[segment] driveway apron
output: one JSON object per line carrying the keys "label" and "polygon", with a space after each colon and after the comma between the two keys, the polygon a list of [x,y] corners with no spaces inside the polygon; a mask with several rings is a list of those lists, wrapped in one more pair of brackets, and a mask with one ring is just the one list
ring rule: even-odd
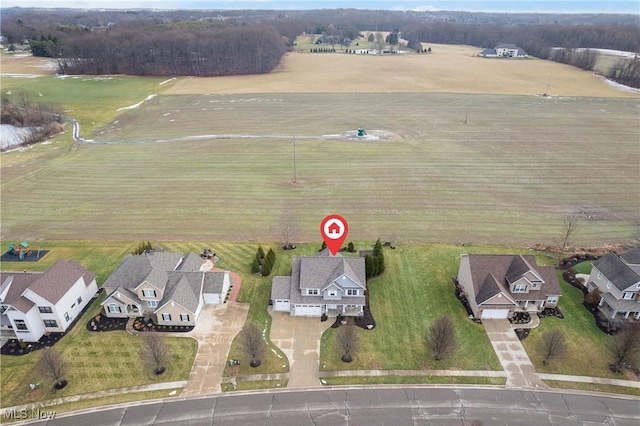
{"label": "driveway apron", "polygon": [[232,341],[244,326],[250,305],[230,302],[222,305],[205,305],[201,312],[194,330],[188,333],[184,333],[183,336],[195,338],[198,343],[198,349],[191,372],[189,376],[187,385],[182,392],[182,396],[216,393],[221,392],[221,387],[223,372]]}
{"label": "driveway apron", "polygon": [[290,367],[288,387],[308,387],[321,386],[319,379],[319,363],[320,341],[323,332],[334,322],[330,319],[324,322],[315,317],[297,317],[281,312],[273,312],[270,307],[269,312],[273,318],[270,335],[271,341],[282,350],[289,359]]}
{"label": "driveway apron", "polygon": [[518,388],[543,388],[547,386],[539,377],[522,344],[516,335],[508,320],[504,319],[494,319],[490,320],[483,320],[483,324],[494,349],[507,376],[506,386]]}

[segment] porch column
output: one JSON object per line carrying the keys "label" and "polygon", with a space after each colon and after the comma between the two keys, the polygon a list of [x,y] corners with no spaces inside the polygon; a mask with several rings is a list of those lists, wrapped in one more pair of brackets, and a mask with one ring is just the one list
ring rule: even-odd
{"label": "porch column", "polygon": [[604,302],[604,298],[602,296],[598,305],[598,306],[602,307],[600,306],[603,306]]}
{"label": "porch column", "polygon": [[639,320],[640,318],[640,311],[636,313],[635,318],[637,320]]}
{"label": "porch column", "polygon": [[630,311],[627,311],[625,315],[625,319],[629,319],[628,318],[630,314]]}

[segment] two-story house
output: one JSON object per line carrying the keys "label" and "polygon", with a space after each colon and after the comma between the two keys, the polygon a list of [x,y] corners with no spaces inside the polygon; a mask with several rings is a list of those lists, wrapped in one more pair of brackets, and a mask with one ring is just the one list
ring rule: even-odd
{"label": "two-story house", "polygon": [[293,316],[320,316],[324,314],[332,316],[340,314],[347,316],[361,316],[366,303],[365,294],[366,286],[365,261],[363,257],[344,257],[340,255],[332,256],[328,250],[323,250],[318,256],[311,256],[293,257],[292,276],[275,276],[272,282],[271,301],[274,311],[288,312]]}
{"label": "two-story house", "polygon": [[44,273],[23,272],[5,273],[0,274],[0,317],[3,334],[14,334],[15,338],[27,342],[37,342],[45,334],[51,332],[65,332],[92,299],[98,290],[95,275],[84,267],[72,260],[67,261],[60,259]]}
{"label": "two-story house", "polygon": [[608,318],[631,318],[640,319],[640,248],[636,247],[621,255],[609,253],[593,263],[592,269],[587,284],[588,290],[598,289],[601,293],[601,299],[598,307]]}
{"label": "two-story house", "polygon": [[462,254],[457,279],[466,294],[470,306],[476,318],[484,319],[501,318],[511,318],[515,312],[540,312],[546,307],[556,307],[561,293],[560,288],[554,268],[538,266],[534,256],[511,255]]}
{"label": "two-story house", "polygon": [[139,255],[129,255],[107,280],[104,285],[107,296],[102,305],[106,316],[121,318],[147,316],[160,325],[194,325],[204,304],[222,304],[230,286],[229,271],[207,271],[202,260],[196,253],[189,253],[186,257],[178,253],[162,252],[150,252]]}
{"label": "two-story house", "polygon": [[514,44],[506,43],[501,43],[493,48],[485,49],[477,55],[479,56],[484,57],[509,58],[527,58],[528,56],[527,52],[522,49]]}

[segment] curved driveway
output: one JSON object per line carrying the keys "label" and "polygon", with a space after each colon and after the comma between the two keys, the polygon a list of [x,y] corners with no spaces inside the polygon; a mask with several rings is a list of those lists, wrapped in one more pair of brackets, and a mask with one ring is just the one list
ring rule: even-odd
{"label": "curved driveway", "polygon": [[437,425],[460,424],[560,425],[589,423],[627,425],[640,424],[640,400],[636,397],[631,397],[563,392],[484,388],[404,386],[398,387],[354,388],[330,388],[314,390],[285,390],[264,392],[238,393],[205,397],[183,398],[97,410],[87,410],[83,413],[74,415],[62,415],[52,420],[31,423],[41,425],[103,425],[107,426],[142,425],[297,425]]}

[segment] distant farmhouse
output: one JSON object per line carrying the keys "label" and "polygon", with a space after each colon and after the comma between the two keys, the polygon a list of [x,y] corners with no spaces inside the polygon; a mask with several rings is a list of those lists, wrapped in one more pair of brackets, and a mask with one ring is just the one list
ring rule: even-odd
{"label": "distant farmhouse", "polygon": [[640,319],[640,249],[636,247],[621,255],[610,253],[594,262],[592,268],[587,285],[588,290],[598,289],[601,293],[601,300],[597,308],[609,318]]}
{"label": "distant farmhouse", "polygon": [[103,286],[107,296],[102,304],[106,316],[121,318],[150,317],[157,325],[194,325],[204,304],[223,304],[230,285],[229,271],[210,272],[198,254],[193,253],[183,256],[179,253],[161,252],[146,252],[139,255],[131,255],[125,258],[118,268],[107,280]]}
{"label": "distant farmhouse", "polygon": [[508,44],[504,43],[498,45],[494,48],[485,49],[477,55],[481,57],[498,58],[527,58],[528,56],[527,52],[517,46],[513,44]]}
{"label": "distant farmhouse", "polygon": [[340,255],[333,256],[325,249],[316,256],[293,257],[292,276],[274,276],[272,284],[271,301],[273,305],[273,311],[287,312],[294,316],[314,316],[319,317],[324,314],[329,315],[362,316],[364,307],[366,303],[365,296],[366,285],[365,264],[365,257],[344,257]]}
{"label": "distant farmhouse", "polygon": [[54,332],[65,332],[92,299],[98,290],[95,275],[89,270],[72,260],[67,261],[60,259],[44,273],[21,272],[0,274],[0,304],[1,322],[3,334],[7,332],[15,334],[15,338],[27,342],[37,342],[45,333]]}
{"label": "distant farmhouse", "polygon": [[471,309],[476,318],[485,319],[511,318],[515,312],[526,312],[535,313],[540,312],[545,308],[556,307],[561,293],[559,284],[554,268],[537,266],[534,255],[498,255],[462,254],[457,278],[460,286],[464,289]]}

